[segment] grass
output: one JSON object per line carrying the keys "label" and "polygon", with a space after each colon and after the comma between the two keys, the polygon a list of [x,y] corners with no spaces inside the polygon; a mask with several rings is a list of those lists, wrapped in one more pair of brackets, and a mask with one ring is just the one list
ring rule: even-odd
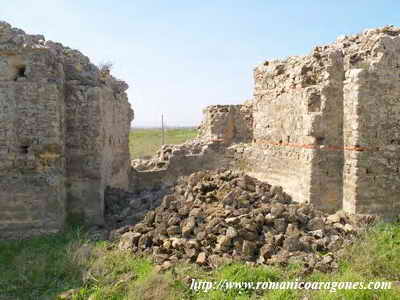
{"label": "grass", "polygon": [[[252,267],[239,263],[222,266],[213,271],[206,271],[194,265],[180,264],[172,270],[165,273],[157,273],[154,265],[146,258],[136,257],[132,253],[119,251],[109,241],[90,241],[82,228],[71,228],[64,233],[22,241],[0,241],[0,299],[27,299],[54,299],[63,292],[69,291],[70,296],[63,299],[83,300],[110,299],[120,300],[125,299],[250,299],[300,299],[304,297],[311,299],[339,299],[400,299],[400,289],[395,286],[390,290],[338,290],[334,292],[327,291],[281,290],[259,290],[239,289],[203,291],[195,291],[190,289],[191,278],[210,281],[219,280],[255,282],[262,281],[292,281],[300,277],[301,266],[291,265],[285,268],[265,266]],[[347,249],[337,272],[328,274],[316,272],[300,280],[324,282],[329,281],[400,281],[400,223],[392,224],[380,224],[376,226]]]}
{"label": "grass", "polygon": [[[130,149],[131,157],[135,159],[138,158],[148,158],[154,155],[159,149],[161,147],[162,141],[161,129],[133,129],[130,134],[130,141],[129,145]],[[177,129],[167,129],[165,132],[165,144],[179,144],[193,138],[197,136],[197,130],[194,128],[181,128]]]}
{"label": "grass", "polygon": [[79,264],[75,264],[70,258],[72,242],[75,243],[81,241],[81,231],[78,229],[66,233],[44,237],[39,237],[24,241],[2,241],[0,244],[0,299],[51,299],[51,297],[64,290],[73,288],[80,287],[82,283],[81,278],[81,269]]}

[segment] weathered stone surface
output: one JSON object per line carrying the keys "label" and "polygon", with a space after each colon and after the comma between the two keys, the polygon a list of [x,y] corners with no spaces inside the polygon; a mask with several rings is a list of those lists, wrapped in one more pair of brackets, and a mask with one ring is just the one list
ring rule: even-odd
{"label": "weathered stone surface", "polygon": [[205,252],[201,252],[198,256],[196,260],[196,263],[202,265],[204,265],[206,262],[206,254]]}
{"label": "weathered stone surface", "polygon": [[137,232],[125,232],[121,237],[119,243],[119,248],[122,250],[130,249],[137,246],[139,239],[141,236],[141,234]]}
{"label": "weathered stone surface", "polygon": [[67,214],[81,215],[89,224],[103,224],[103,202],[104,190],[107,185],[128,188],[128,170],[129,166],[128,137],[132,114],[125,91],[128,86],[123,82],[115,79],[106,71],[102,71],[90,63],[89,59],[79,52],[50,41],[46,41],[42,35],[30,35],[3,22],[0,23],[0,238],[16,238],[57,231],[62,228]]}
{"label": "weathered stone surface", "polygon": [[400,114],[398,77],[400,76],[400,27],[387,26],[382,28],[367,30],[360,34],[340,38],[334,44],[315,47],[309,55],[292,57],[282,60],[267,61],[255,68],[254,73],[255,82],[254,95],[251,104],[253,108],[253,134],[254,142],[238,149],[239,165],[245,165],[247,171],[258,178],[280,186],[297,202],[309,202],[326,211],[333,212],[342,208],[348,212],[380,215],[392,219],[400,214],[400,203],[397,199],[400,189],[399,162],[400,132],[397,125],[400,119]]}
{"label": "weathered stone surface", "polygon": [[209,106],[203,111],[204,117],[202,123],[199,127],[199,134],[202,139],[209,140],[218,140],[227,145],[229,145],[235,142],[251,142],[253,137],[253,124],[252,105],[217,105]]}
{"label": "weathered stone surface", "polygon": [[231,162],[231,158],[226,155],[226,148],[224,144],[218,141],[214,141],[198,139],[194,139],[183,144],[177,145],[164,145],[153,158],[148,160],[136,159],[131,161],[132,166],[129,173],[129,190],[133,192],[141,192],[154,189],[164,189],[173,186],[179,176],[186,176],[201,170],[211,170],[229,166]]}

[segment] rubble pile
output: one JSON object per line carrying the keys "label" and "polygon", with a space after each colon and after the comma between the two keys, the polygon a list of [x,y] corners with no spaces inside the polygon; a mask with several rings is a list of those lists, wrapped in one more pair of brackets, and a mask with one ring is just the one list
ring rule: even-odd
{"label": "rubble pile", "polygon": [[127,226],[120,229],[119,248],[141,254],[148,254],[165,270],[179,261],[193,262],[206,267],[213,267],[236,260],[246,261],[252,264],[273,264],[304,263],[305,269],[311,271],[315,269],[326,272],[336,269],[339,250],[352,241],[357,234],[367,225],[373,222],[373,217],[352,215],[341,212],[331,215],[327,215],[307,204],[294,203],[288,195],[278,186],[272,186],[242,173],[229,170],[219,170],[215,171],[201,171],[186,177],[181,177],[174,188],[173,193],[164,196],[159,207],[146,213],[143,220],[135,225]]}

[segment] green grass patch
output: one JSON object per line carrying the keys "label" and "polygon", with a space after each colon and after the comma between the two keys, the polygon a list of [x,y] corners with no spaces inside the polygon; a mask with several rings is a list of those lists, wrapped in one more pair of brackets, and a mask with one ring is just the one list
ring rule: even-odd
{"label": "green grass patch", "polygon": [[0,241],[0,299],[50,299],[60,292],[69,289],[80,287],[82,283],[81,278],[81,267],[73,261],[70,255],[70,248],[71,242],[78,243],[83,242],[83,237],[82,233],[79,229],[75,229],[62,234],[58,234],[45,237],[38,237],[22,241]]}
{"label": "green grass patch", "polygon": [[[129,144],[131,156],[133,159],[140,158],[148,158],[154,155],[160,148],[162,144],[162,136],[161,129],[133,129],[130,134],[130,140]],[[165,129],[165,144],[180,144],[184,142],[197,136],[197,129],[193,128],[181,128],[177,129]]]}

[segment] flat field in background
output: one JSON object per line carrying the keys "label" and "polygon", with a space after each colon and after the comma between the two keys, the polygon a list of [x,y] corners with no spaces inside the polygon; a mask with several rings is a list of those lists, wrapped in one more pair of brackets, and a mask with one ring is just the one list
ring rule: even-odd
{"label": "flat field in background", "polygon": [[[154,155],[158,151],[161,146],[162,142],[162,138],[161,129],[155,128],[140,128],[136,129],[132,129],[130,135],[130,139],[129,144],[131,156],[133,159],[140,158],[147,158]],[[179,144],[196,137],[197,133],[197,128],[172,128],[165,130],[165,144]]]}

